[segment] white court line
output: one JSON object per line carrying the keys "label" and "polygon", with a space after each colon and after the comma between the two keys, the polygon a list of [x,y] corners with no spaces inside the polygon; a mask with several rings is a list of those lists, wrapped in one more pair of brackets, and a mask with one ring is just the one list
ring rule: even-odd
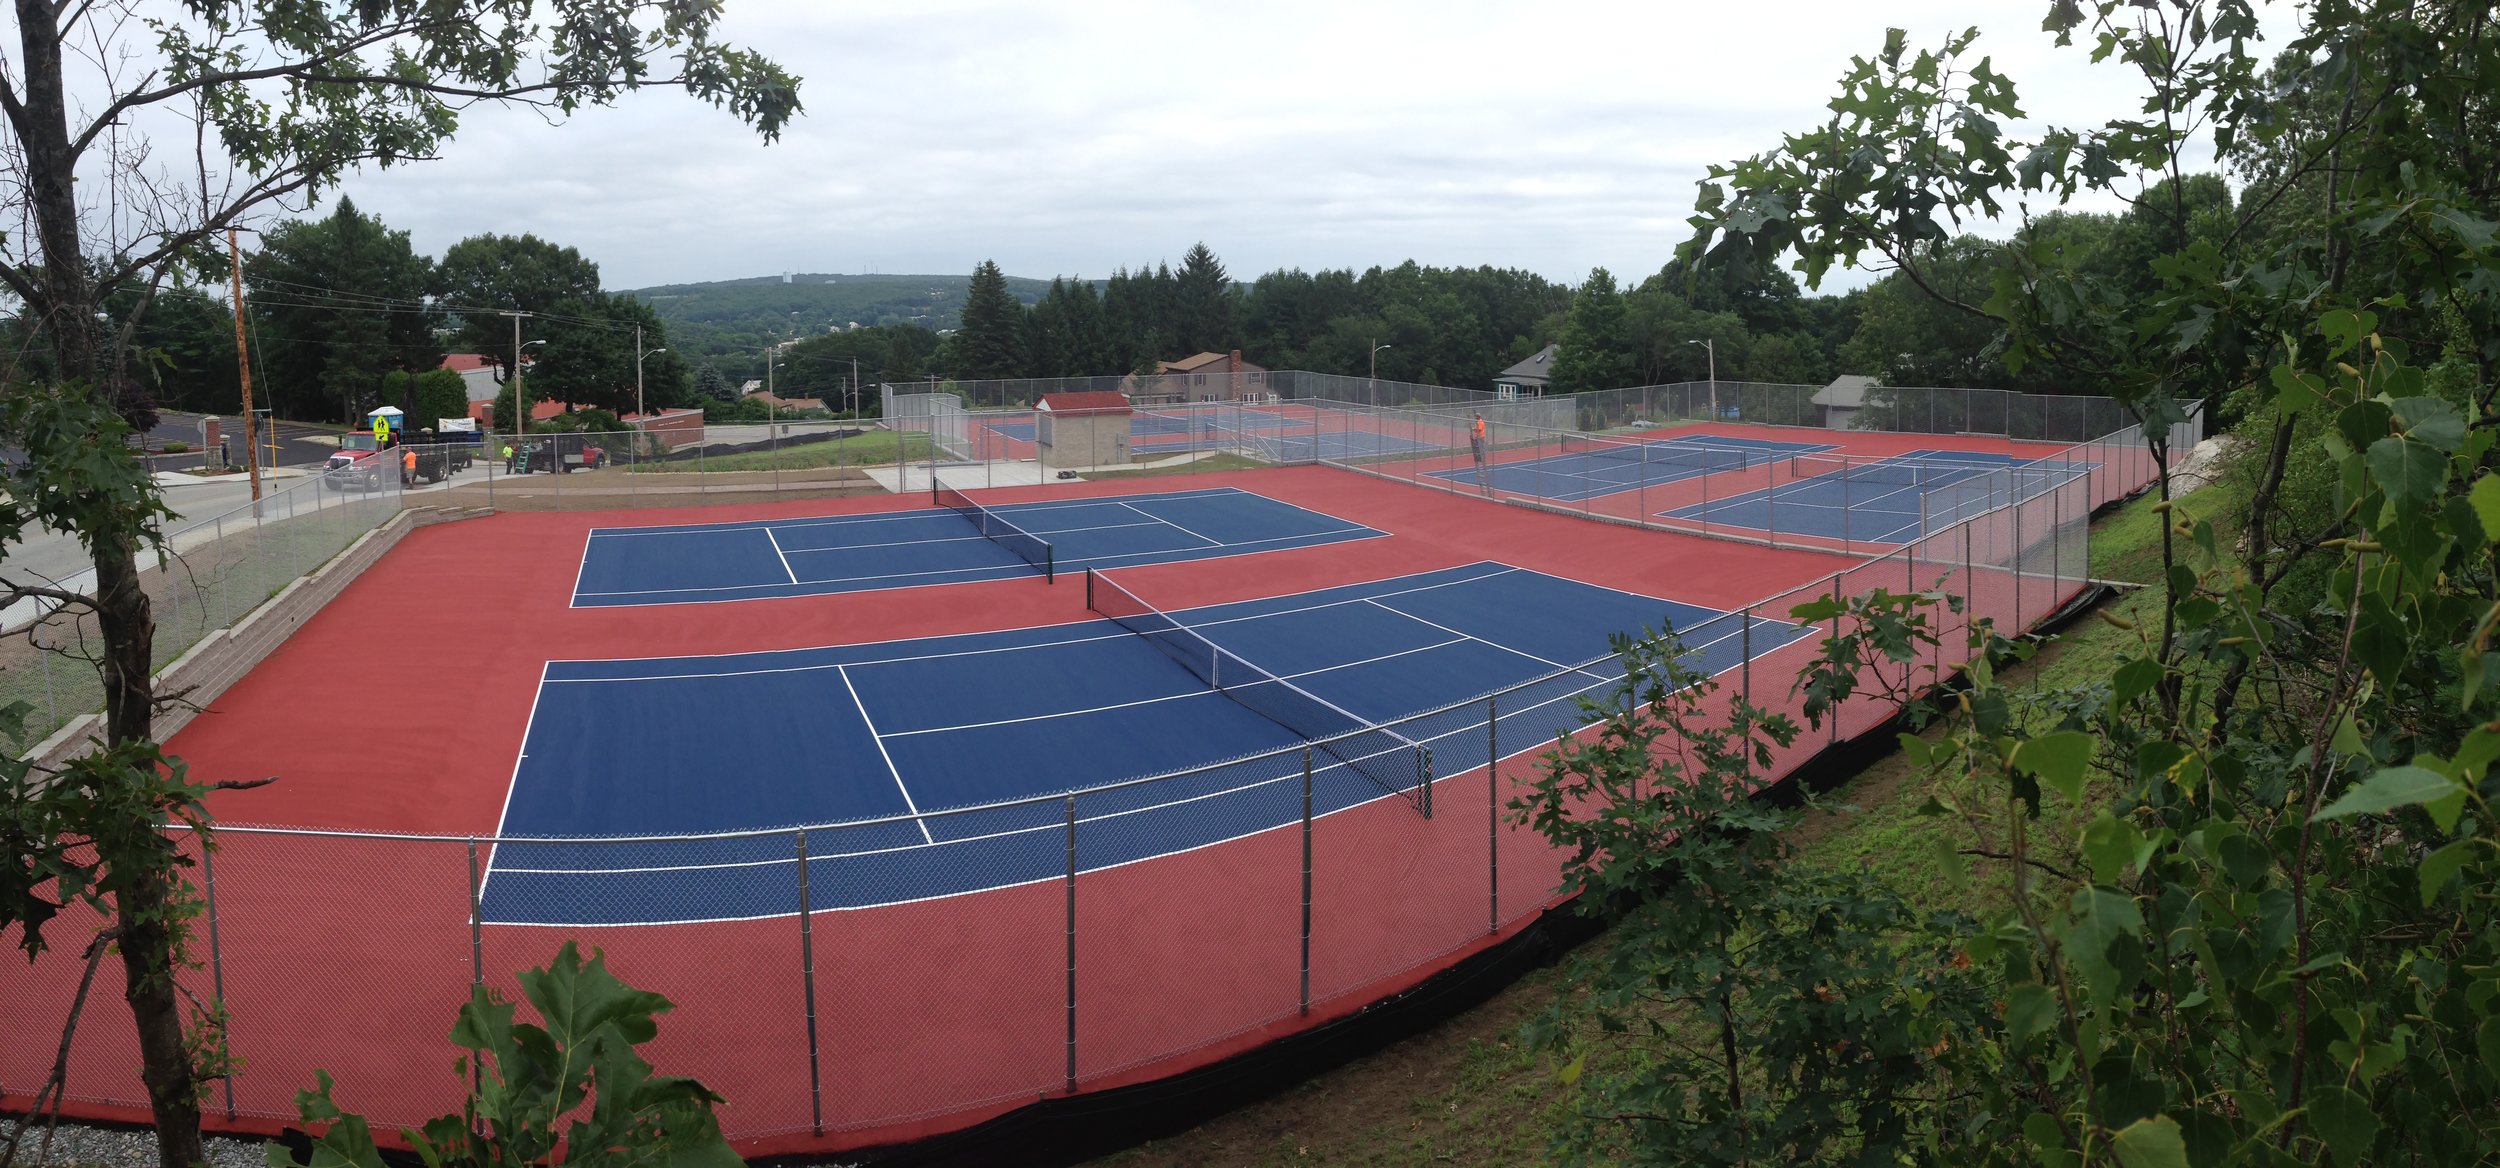
{"label": "white court line", "polygon": [[[762,526],[789,528],[856,525],[933,520],[941,517],[944,508],[925,506],[905,510],[846,515],[689,524],[655,525],[590,529],[590,536],[615,538],[644,535],[668,535],[730,531]],[[1185,498],[1254,494],[1237,487],[1220,487],[1144,495],[1105,496],[1008,504],[989,509],[1001,512],[1060,509],[1111,504],[1123,499],[1144,497]],[[1257,497],[1289,508],[1297,505],[1257,495]]]}
{"label": "white court line", "polygon": [[1557,670],[1579,671],[1574,666],[1493,642],[1371,599],[1367,598],[1367,602],[1385,611],[1428,626],[1461,638],[1533,660]]}
{"label": "white court line", "polygon": [[[530,711],[525,722],[524,737],[507,782],[507,789],[494,833],[499,840],[503,837],[508,820],[513,797],[517,789],[517,782],[522,766],[528,757],[527,751],[541,700],[546,692],[548,663],[543,663],[540,684],[533,692]],[[480,874],[478,896],[479,903],[483,904],[486,882],[492,878],[493,870],[491,850],[485,871]]]}
{"label": "white court line", "polygon": [[[854,583],[866,581],[958,575],[980,572],[1003,572],[1009,574],[990,578],[999,579],[1021,578],[1031,574],[1030,565],[1020,560],[1013,564],[989,565],[962,568],[932,569],[893,574],[813,579],[796,585],[749,584],[603,592],[578,594],[585,596],[675,595],[688,592],[778,589],[760,596],[731,599],[774,599],[825,593],[787,591],[793,587],[804,588],[814,585]],[[1383,538],[1390,533],[1357,525],[1330,531],[1299,533],[1253,541],[1221,545],[1224,549],[1244,549],[1266,544],[1339,535],[1357,531],[1371,532],[1354,539]],[[1100,566],[1115,561],[1170,556],[1175,549],[1160,549],[1102,556],[1084,557],[1065,566],[1062,570],[1072,572],[1079,566]],[[1236,551],[1223,555],[1194,556],[1188,559],[1155,562],[1195,562],[1249,553]],[[921,586],[936,586],[966,581],[932,580]],[[1317,546],[1354,540],[1330,540]],[[652,603],[706,603],[702,601],[661,602]],[[811,550],[839,550],[835,549],[802,549],[802,555]]]}
{"label": "white court line", "polygon": [[[943,543],[991,542],[987,536],[974,535],[923,540],[913,540],[852,544],[842,544],[826,547],[804,547],[796,550],[794,554],[819,554],[888,547],[915,547]],[[1152,526],[1148,523],[1124,523],[1075,528],[1056,529],[1029,533],[1039,536],[1050,536],[1073,532],[1086,532]]]}
{"label": "white court line", "polygon": [[[885,748],[883,735],[879,733],[846,670],[841,670],[841,677],[865,726],[870,732],[878,750],[909,810],[915,816],[919,816],[920,812],[891,757]],[[924,820],[915,820],[926,841],[934,845],[934,839]]]}
{"label": "white court line", "polygon": [[[739,916],[612,922],[495,920],[482,923],[518,927],[621,928],[779,919],[799,915],[793,910]],[[866,903],[811,909],[815,913],[862,911],[963,897],[1064,880],[1064,874],[1056,873],[1027,880]],[[1300,780],[1299,773],[1170,800],[1081,817],[1081,825],[1176,808],[1281,782]],[[1290,821],[1258,825],[1229,836],[1081,870],[1086,873],[1109,871],[1221,846],[1289,826]],[[947,844],[976,844],[1016,835],[1065,832],[1063,821],[951,839]],[[1594,686],[1563,693],[1502,716],[1516,717],[1560,703],[1576,701]],[[1550,748],[1551,742],[1538,737],[1531,744],[1488,761],[1492,767]],[[868,857],[913,850],[908,847],[830,853],[809,857],[812,863],[820,859]],[[1403,795],[1381,793],[1314,816],[1315,821]],[[596,876],[629,869],[558,869],[541,871],[556,874]],[[1428,744],[1481,729],[1481,725],[1465,725],[1424,741]],[[845,827],[841,823],[794,825],[782,830],[831,831]],[[1756,660],[1787,647],[1790,642],[1784,641],[1752,656]],[[667,871],[717,869],[721,864],[662,869]],[[941,816],[981,813],[981,808],[935,813]],[[1329,770],[1351,768],[1334,763],[1314,770],[1314,776]],[[1741,667],[1741,661],[1711,675],[1718,677]],[[795,857],[773,859],[767,863],[795,863]],[[1760,617],[1764,624],[1783,623]],[[1068,792],[1082,797],[1084,791]]]}
{"label": "white court line", "polygon": [[796,585],[799,581],[787,558],[780,546],[772,528],[766,527],[764,531],[791,584]]}
{"label": "white court line", "polygon": [[[694,679],[817,671],[848,666],[866,666],[964,658],[1046,647],[1116,640],[1135,636],[1125,630],[1109,634],[1067,637],[1046,641],[832,663],[721,671],[549,679],[542,684],[586,684],[607,682]],[[953,635],[939,638],[915,637],[842,646],[685,656],[656,660],[699,660],[722,657],[749,657],[786,653],[811,653],[977,636],[1084,627],[1078,624],[1048,624]],[[1364,596],[1195,623],[1190,628],[1204,628],[1314,611],[1373,599]],[[1393,597],[1486,580],[1527,570],[1513,566],[1495,564],[1497,570],[1480,575],[1380,593],[1379,597]],[[567,664],[606,664],[608,659],[584,659]],[[1206,608],[1227,608],[1259,601],[1248,601]],[[1443,571],[1456,571],[1478,565],[1466,565]]]}
{"label": "white court line", "polygon": [[1120,505],[1126,509],[1172,528],[1209,545],[1218,547],[1229,546],[1223,541],[1213,539],[1170,520],[1139,508],[1133,503],[1123,501]]}
{"label": "white court line", "polygon": [[[1100,706],[1051,712],[1020,717],[894,732],[882,736],[892,738],[1038,722],[1215,695],[1223,691],[1204,688],[1192,688],[1186,692]],[[1463,640],[1450,640],[1382,655],[1367,659],[1332,664],[1321,668],[1294,673],[1268,675],[1289,681],[1323,675],[1340,670],[1384,661],[1459,644]]]}

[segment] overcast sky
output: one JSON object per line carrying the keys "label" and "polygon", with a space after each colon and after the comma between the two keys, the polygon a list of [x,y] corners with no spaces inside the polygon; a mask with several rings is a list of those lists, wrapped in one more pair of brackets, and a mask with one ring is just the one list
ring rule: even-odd
{"label": "overcast sky", "polygon": [[1906,26],[1920,45],[1972,24],[2035,118],[2096,121],[2133,105],[2131,79],[2117,66],[2094,68],[2038,31],[2041,1],[1765,0],[1761,2],[1231,2],[1095,0],[1051,5],[964,0],[874,4],[803,0],[727,0],[726,39],[761,49],[804,78],[805,114],[773,145],[679,92],[651,92],[551,127],[530,111],[473,111],[442,161],[356,176],[344,191],[431,253],[474,232],[530,232],[583,250],[614,288],[795,272],[965,272],[987,257],[1015,276],[1106,275],[1116,266],[1171,260],[1204,239],[1240,279],[1274,269],[1421,263],[1520,267],[1574,283],[1597,264],[1637,279],[1671,256],[1705,166],[1775,146],[1780,132],[1814,125],[1850,57],[1879,49],[1886,24]]}

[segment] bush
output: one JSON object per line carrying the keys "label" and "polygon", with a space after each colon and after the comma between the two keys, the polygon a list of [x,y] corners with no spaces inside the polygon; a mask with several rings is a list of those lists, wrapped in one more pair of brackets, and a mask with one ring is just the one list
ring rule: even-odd
{"label": "bush", "polygon": [[188,452],[191,448],[186,442],[178,441],[169,441],[161,444],[160,449],[162,453],[177,454]]}

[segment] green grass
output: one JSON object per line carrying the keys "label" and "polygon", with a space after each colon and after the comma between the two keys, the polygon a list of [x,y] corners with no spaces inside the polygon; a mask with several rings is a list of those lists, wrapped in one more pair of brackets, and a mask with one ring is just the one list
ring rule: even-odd
{"label": "green grass", "polygon": [[930,456],[929,438],[925,433],[872,430],[851,437],[812,442],[778,449],[663,462],[634,462],[625,468],[632,473],[721,473],[781,470],[785,471],[854,466],[893,465],[897,460],[897,437],[904,462],[925,462]]}

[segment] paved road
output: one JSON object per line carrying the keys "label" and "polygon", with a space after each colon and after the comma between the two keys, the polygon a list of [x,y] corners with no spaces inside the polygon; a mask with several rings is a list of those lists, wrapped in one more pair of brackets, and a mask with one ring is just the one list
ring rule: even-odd
{"label": "paved road", "polygon": [[[303,466],[319,463],[337,450],[338,431],[282,421],[275,424],[277,450],[274,466]],[[201,465],[203,456],[197,448],[201,440],[200,414],[175,411],[160,412],[158,425],[147,434],[150,446],[169,441],[185,442],[195,449],[183,454],[145,456],[151,470],[177,470]],[[229,446],[238,462],[243,458],[240,417],[228,415],[221,418]],[[263,438],[263,449],[266,454],[269,439]]]}

